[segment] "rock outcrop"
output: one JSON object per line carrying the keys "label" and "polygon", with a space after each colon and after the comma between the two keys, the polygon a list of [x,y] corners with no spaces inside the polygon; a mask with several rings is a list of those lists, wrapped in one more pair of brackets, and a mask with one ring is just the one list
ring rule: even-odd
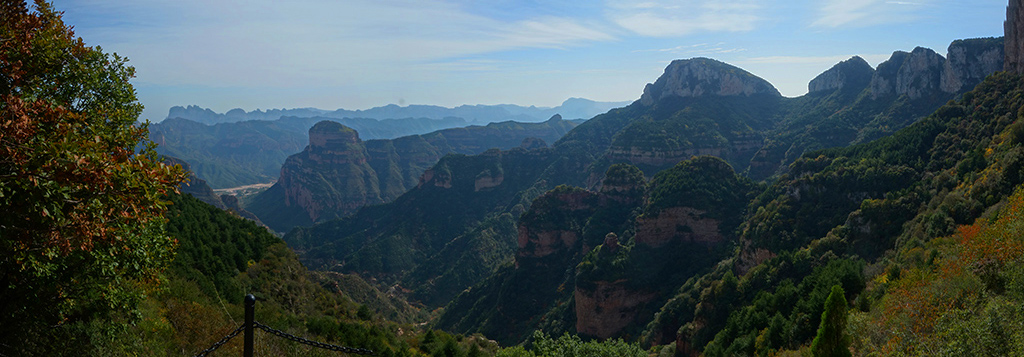
{"label": "rock outcrop", "polygon": [[980,38],[954,41],[948,48],[948,59],[929,49],[918,47],[909,53],[900,51],[895,52],[890,59],[879,65],[870,83],[871,94],[873,99],[889,95],[906,95],[912,100],[929,97],[955,95],[971,89],[987,76],[1003,67],[1003,38]]}
{"label": "rock outcrop", "polygon": [[862,58],[854,55],[851,59],[841,62],[814,78],[808,85],[809,93],[829,92],[841,89],[848,88],[855,90],[862,90],[870,83],[875,70]]}
{"label": "rock outcrop", "polygon": [[870,83],[870,87],[872,98],[877,99],[884,96],[893,96],[906,95],[912,99],[917,99],[939,90],[945,59],[933,50],[917,46],[911,53],[900,51],[895,51],[888,61],[881,63],[878,67]]}
{"label": "rock outcrop", "polygon": [[627,287],[625,280],[611,282],[599,281],[594,283],[595,289],[577,288],[574,292],[576,319],[576,331],[581,334],[605,339],[616,336],[620,331],[634,322],[641,307],[655,299],[658,294],[651,292],[639,292]]}
{"label": "rock outcrop", "polygon": [[1024,1],[1020,0],[1010,0],[1007,9],[1007,16],[1004,25],[1005,47],[1004,70],[1020,74],[1024,72]]}
{"label": "rock outcrop", "polygon": [[742,96],[767,95],[781,97],[777,89],[768,82],[741,69],[712,59],[704,58],[693,58],[695,59],[673,61],[666,69],[663,75],[655,82],[646,86],[640,100],[643,105],[650,106],[662,99],[672,97],[698,97],[707,95],[720,96]]}
{"label": "rock outcrop", "polygon": [[642,217],[638,219],[638,226],[635,238],[636,243],[646,245],[653,248],[659,248],[674,242],[697,243],[710,246],[724,241],[725,238],[720,231],[721,220],[705,217],[706,212],[688,207],[673,207],[664,210],[654,217]]}
{"label": "rock outcrop", "polygon": [[587,219],[601,203],[600,195],[591,191],[575,188],[565,188],[551,191],[535,199],[529,210],[522,216],[518,229],[516,261],[516,267],[555,266],[566,263],[565,260],[572,257],[580,248],[581,229],[586,223]]}
{"label": "rock outcrop", "polygon": [[[500,155],[500,149],[511,149],[526,143],[532,147],[543,147],[545,140],[555,141],[577,125],[556,116],[542,123],[526,123],[508,122],[443,130],[423,135],[414,135],[388,140],[374,140],[362,141],[355,130],[333,121],[320,121],[309,130],[309,144],[304,151],[288,158],[282,167],[278,182],[273,187],[256,198],[250,208],[275,231],[287,231],[297,225],[307,225],[349,215],[364,206],[392,201],[413,187],[421,187],[425,184],[448,188],[452,185],[450,173],[428,170],[447,154],[481,154]],[[474,187],[476,191],[494,190],[506,180],[504,173],[496,170],[480,172]]]}
{"label": "rock outcrop", "polygon": [[977,39],[956,40],[948,47],[946,60],[943,70],[940,88],[947,93],[958,93],[971,90],[986,77],[994,72],[1002,70],[1004,66],[1004,38],[981,38]]}
{"label": "rock outcrop", "polygon": [[280,185],[284,192],[284,206],[298,208],[305,212],[310,222],[316,222],[326,215],[332,216],[342,212],[351,212],[365,205],[381,203],[381,192],[376,172],[367,163],[368,155],[365,147],[355,131],[339,123],[328,121],[321,121],[309,130],[310,144],[302,153],[289,157],[281,169],[280,180],[274,185]]}

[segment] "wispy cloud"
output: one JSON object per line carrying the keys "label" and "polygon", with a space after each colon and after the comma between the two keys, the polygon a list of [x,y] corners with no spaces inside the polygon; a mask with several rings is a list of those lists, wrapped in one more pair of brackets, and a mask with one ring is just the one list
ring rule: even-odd
{"label": "wispy cloud", "polygon": [[[128,56],[148,81],[173,85],[215,83],[226,86],[308,85],[310,81],[350,83],[359,80],[387,81],[407,78],[415,73],[401,69],[439,60],[527,48],[565,48],[616,39],[598,25],[579,19],[551,16],[502,21],[464,11],[460,4],[434,0],[351,0],[347,1],[305,0],[283,2],[274,0],[252,0],[242,5],[232,2],[196,0],[129,2],[122,0],[84,0],[72,5],[76,12],[93,12],[96,17],[145,20],[98,23],[91,34],[102,37],[101,42]],[[365,77],[367,72],[392,74],[395,78]]]}
{"label": "wispy cloud", "polygon": [[642,36],[661,37],[683,36],[703,32],[740,32],[753,30],[762,19],[759,13],[761,6],[759,2],[747,0],[678,0],[674,1],[664,0],[641,1],[619,0],[607,0],[608,16],[616,24],[627,30]]}
{"label": "wispy cloud", "polygon": [[744,52],[748,49],[742,48],[733,48],[728,46],[724,43],[711,44],[701,43],[703,44],[684,45],[668,48],[641,50],[636,50],[632,53],[654,52],[669,53],[674,55],[687,56],[704,56],[720,54],[728,54],[733,53]]}
{"label": "wispy cloud", "polygon": [[819,27],[835,28],[844,27],[861,27],[889,23],[908,22],[916,19],[915,13],[921,8],[928,5],[928,1],[897,1],[875,0],[824,0],[818,9],[818,18],[812,22],[812,27]]}

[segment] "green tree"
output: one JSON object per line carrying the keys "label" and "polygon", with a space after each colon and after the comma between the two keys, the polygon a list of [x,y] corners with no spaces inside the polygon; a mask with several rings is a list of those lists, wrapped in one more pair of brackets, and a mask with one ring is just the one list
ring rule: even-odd
{"label": "green tree", "polygon": [[816,336],[812,342],[811,349],[814,356],[827,356],[832,357],[851,356],[849,349],[849,336],[845,334],[847,318],[847,302],[845,298],[845,293],[842,287],[838,284],[833,286],[830,294],[826,300],[821,319],[821,323]]}
{"label": "green tree", "polygon": [[31,354],[41,348],[59,348],[46,338],[61,331],[61,327],[118,311],[131,311],[173,257],[174,241],[163,233],[166,193],[174,191],[185,177],[180,167],[165,166],[156,156],[144,125],[135,125],[142,108],[129,81],[135,72],[121,56],[104,54],[98,47],[88,47],[65,24],[50,4],[40,0],[31,8],[22,0],[0,0],[0,191],[0,302],[0,354]]}

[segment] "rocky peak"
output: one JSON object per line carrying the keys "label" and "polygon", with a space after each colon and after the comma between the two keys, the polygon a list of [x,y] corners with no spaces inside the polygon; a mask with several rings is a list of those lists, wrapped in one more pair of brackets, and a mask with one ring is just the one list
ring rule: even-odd
{"label": "rocky peak", "polygon": [[647,85],[640,100],[643,105],[650,106],[662,99],[671,97],[730,96],[745,96],[762,95],[781,96],[777,89],[765,80],[739,68],[709,58],[693,58],[695,59],[673,61],[666,69],[663,75],[654,83]]}
{"label": "rocky peak", "polygon": [[361,143],[358,134],[355,130],[336,122],[326,120],[317,123],[309,129],[309,134],[310,146],[317,149],[333,149],[344,148],[350,145]]}
{"label": "rocky peak", "polygon": [[949,47],[941,81],[941,89],[948,93],[957,93],[972,89],[990,74],[1003,69],[1004,65],[1004,38],[980,38],[976,39],[956,40]]}
{"label": "rocky peak", "polygon": [[861,90],[869,84],[875,71],[864,59],[858,56],[854,56],[848,60],[838,63],[830,69],[814,78],[809,84],[809,93],[824,92],[829,92],[844,88],[852,88],[856,90]]}
{"label": "rocky peak", "polygon": [[923,47],[917,47],[911,52],[896,51],[887,61],[879,65],[872,79],[870,86],[872,97],[876,99],[886,95],[906,95],[913,99],[917,99],[940,90],[943,69],[946,59],[934,51]]}
{"label": "rocky peak", "polygon": [[958,94],[971,89],[987,76],[1003,67],[1003,38],[980,38],[954,41],[948,48],[948,59],[930,49],[919,47],[909,53],[900,51],[895,52],[890,59],[880,64],[874,74],[869,87],[873,99],[889,95],[906,95],[912,100],[939,94],[943,95]]}
{"label": "rocky peak", "polygon": [[1009,0],[1009,4],[1007,8],[1007,17],[1004,23],[1005,45],[1004,70],[1020,74],[1024,72],[1024,0]]}

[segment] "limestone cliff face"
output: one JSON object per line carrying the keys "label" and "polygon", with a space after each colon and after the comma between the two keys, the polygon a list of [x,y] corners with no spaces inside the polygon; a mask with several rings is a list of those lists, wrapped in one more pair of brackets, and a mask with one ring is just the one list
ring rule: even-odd
{"label": "limestone cliff face", "polygon": [[730,140],[711,146],[672,149],[652,147],[624,146],[614,145],[608,149],[607,154],[612,162],[628,162],[634,165],[665,168],[696,156],[713,156],[728,159],[735,157],[749,158],[763,146],[763,137],[756,133],[740,133]]}
{"label": "limestone cliff face", "polygon": [[941,81],[941,89],[947,93],[958,93],[970,90],[990,74],[1003,69],[1005,52],[1002,38],[987,38],[981,39],[956,40],[948,48],[946,61],[944,65]]}
{"label": "limestone cliff face", "polygon": [[906,95],[913,99],[918,99],[925,95],[939,91],[945,60],[942,56],[930,49],[919,47],[910,53],[899,51],[894,53],[889,60],[879,65],[870,84],[871,96],[876,99],[889,95]]}
{"label": "limestone cliff face", "polygon": [[634,240],[639,244],[643,244],[655,248],[659,248],[673,242],[699,243],[705,245],[714,245],[725,240],[719,229],[721,221],[703,216],[707,212],[688,207],[673,207],[661,211],[656,217],[642,217],[638,219],[638,226]]}
{"label": "limestone cliff face", "polygon": [[670,97],[696,97],[708,95],[721,96],[751,96],[761,94],[776,96],[782,96],[770,83],[743,70],[715,60],[706,58],[696,58],[688,60],[675,60],[666,69],[663,75],[654,83],[646,86],[640,100],[643,105],[649,106],[662,99]]}
{"label": "limestone cliff face", "polygon": [[643,305],[654,300],[657,294],[650,292],[637,292],[627,287],[624,280],[610,282],[599,281],[594,283],[596,287],[592,290],[577,288],[574,293],[577,322],[576,329],[578,333],[599,338],[609,338],[613,337],[636,320],[638,312]]}
{"label": "limestone cliff face", "polygon": [[1004,70],[1020,74],[1024,72],[1024,0],[1009,0],[1009,4],[1007,8],[1007,16],[1004,23],[1005,45]]}
{"label": "limestone cliff face", "polygon": [[516,267],[527,266],[556,266],[564,263],[565,258],[571,258],[579,249],[581,234],[580,230],[600,203],[601,197],[596,193],[580,189],[553,190],[536,199],[531,207],[520,220],[517,239]]}
{"label": "limestone cliff face", "polygon": [[889,95],[906,95],[912,100],[930,96],[958,94],[971,89],[987,76],[1003,67],[1003,40],[996,38],[958,40],[952,43],[948,49],[948,59],[929,49],[918,47],[909,53],[896,51],[889,60],[879,65],[870,83],[871,96],[875,99]]}
{"label": "limestone cliff face", "polygon": [[310,144],[303,152],[288,158],[282,168],[278,183],[284,192],[284,206],[300,208],[308,217],[310,222],[318,222],[324,215],[335,216],[353,211],[364,205],[382,203],[377,173],[367,164],[367,153],[365,147],[354,130],[332,121],[321,121],[309,130]]}
{"label": "limestone cliff face", "polygon": [[829,92],[845,88],[851,88],[856,90],[860,90],[866,87],[870,82],[875,70],[862,57],[855,56],[850,59],[837,64],[830,69],[814,78],[808,85],[809,93]]}

